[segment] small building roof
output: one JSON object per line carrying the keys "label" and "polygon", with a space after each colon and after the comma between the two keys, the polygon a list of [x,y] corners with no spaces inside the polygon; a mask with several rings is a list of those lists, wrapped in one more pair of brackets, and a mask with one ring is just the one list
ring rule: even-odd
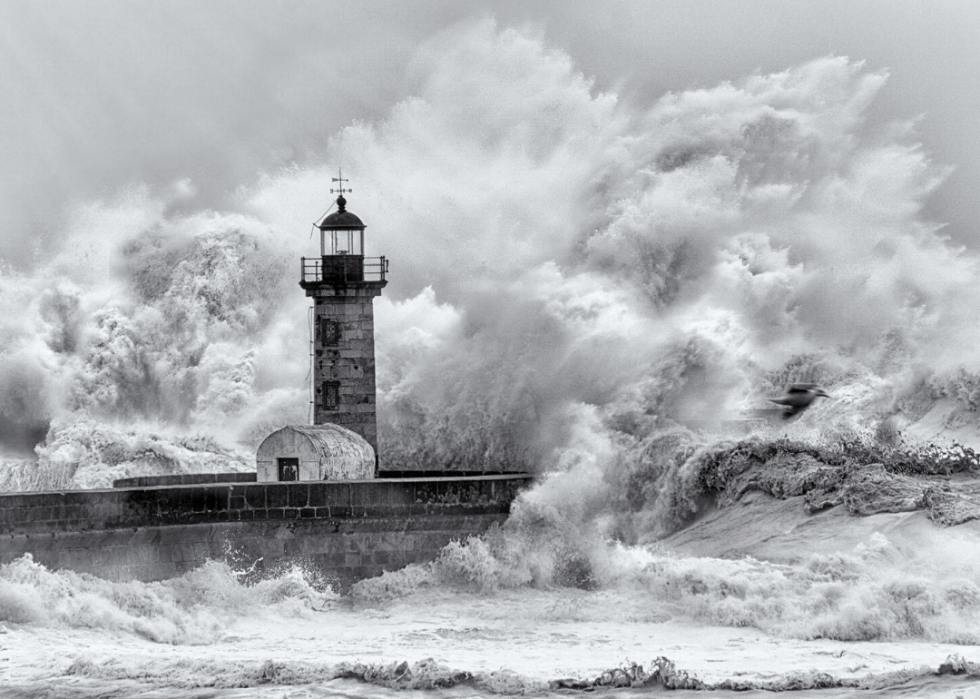
{"label": "small building roof", "polygon": [[321,459],[340,456],[362,456],[369,453],[373,463],[374,457],[373,448],[362,436],[344,427],[330,423],[325,423],[317,425],[291,425],[283,429],[291,429],[308,437],[314,449]]}
{"label": "small building roof", "polygon": [[293,425],[284,427],[268,435],[258,447],[256,454],[257,480],[261,482],[278,480],[284,477],[280,471],[284,464],[280,459],[297,459],[299,469],[298,480],[357,480],[374,478],[376,473],[376,456],[373,448],[364,437],[344,427],[334,424],[325,423],[317,425]]}

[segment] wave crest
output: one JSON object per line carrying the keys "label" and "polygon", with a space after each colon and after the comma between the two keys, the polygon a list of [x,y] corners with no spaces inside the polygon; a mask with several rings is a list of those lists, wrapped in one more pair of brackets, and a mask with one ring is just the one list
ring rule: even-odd
{"label": "wave crest", "polygon": [[318,585],[300,568],[287,569],[279,575],[259,580],[250,585],[242,584],[247,572],[239,573],[223,562],[211,561],[177,578],[161,582],[112,582],[87,574],[78,574],[68,570],[50,571],[27,555],[0,567],[0,621],[58,628],[90,628],[112,633],[130,633],[159,643],[182,644],[210,644],[219,640],[237,615],[254,613],[271,608],[278,614],[302,614],[306,610],[324,606],[338,597],[328,588]]}

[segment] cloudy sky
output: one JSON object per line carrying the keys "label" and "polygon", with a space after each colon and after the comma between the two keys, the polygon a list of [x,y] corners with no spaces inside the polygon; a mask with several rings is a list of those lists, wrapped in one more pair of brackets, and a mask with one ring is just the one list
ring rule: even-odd
{"label": "cloudy sky", "polygon": [[976,221],[980,218],[980,4],[967,0],[920,2],[901,0],[854,2],[849,0],[708,2],[701,0],[550,2],[471,0],[411,2],[134,1],[44,2],[0,0],[0,155],[0,255],[12,264],[30,266],[56,239],[75,203],[106,197],[139,183],[161,191],[189,181],[181,206],[191,209],[234,209],[236,193],[264,174],[290,164],[321,164],[331,135],[354,121],[376,123],[417,88],[419,47],[462,23],[492,16],[500,27],[531,28],[548,45],[567,53],[598,91],[614,91],[620,100],[645,107],[666,93],[784,69],[824,55],[847,56],[891,77],[871,108],[871,121],[918,119],[919,138],[935,162],[954,168],[945,183],[932,195],[925,212],[958,243],[980,248]]}

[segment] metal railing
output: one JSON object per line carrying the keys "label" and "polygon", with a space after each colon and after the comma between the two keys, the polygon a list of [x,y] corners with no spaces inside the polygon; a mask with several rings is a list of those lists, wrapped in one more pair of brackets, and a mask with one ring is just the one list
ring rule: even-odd
{"label": "metal railing", "polygon": [[376,258],[367,258],[357,255],[336,255],[313,258],[301,258],[301,283],[337,283],[385,281],[388,270],[388,260],[383,256]]}

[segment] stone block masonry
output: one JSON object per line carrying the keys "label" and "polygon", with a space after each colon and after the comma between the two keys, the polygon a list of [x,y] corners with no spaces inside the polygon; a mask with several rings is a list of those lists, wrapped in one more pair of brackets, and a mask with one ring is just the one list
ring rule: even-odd
{"label": "stone block masonry", "polygon": [[336,287],[329,285],[315,285],[307,290],[314,299],[313,375],[314,424],[331,423],[341,425],[361,435],[377,451],[376,378],[374,335],[373,298],[381,293],[384,282],[357,282],[344,289],[343,296]]}
{"label": "stone block masonry", "polygon": [[531,478],[525,474],[484,477],[270,483],[211,483],[191,485],[0,495],[0,565],[27,553],[50,569],[69,569],[115,580],[160,580],[177,576],[212,559],[223,559],[233,552],[236,559],[259,570],[273,570],[297,560],[314,566],[343,588],[355,581],[415,562],[431,561],[448,542],[481,533],[506,519],[513,499]]}
{"label": "stone block masonry", "polygon": [[216,483],[253,482],[257,480],[255,472],[231,472],[227,473],[185,474],[162,476],[147,476],[113,480],[113,488],[140,488],[150,486],[169,486]]}

